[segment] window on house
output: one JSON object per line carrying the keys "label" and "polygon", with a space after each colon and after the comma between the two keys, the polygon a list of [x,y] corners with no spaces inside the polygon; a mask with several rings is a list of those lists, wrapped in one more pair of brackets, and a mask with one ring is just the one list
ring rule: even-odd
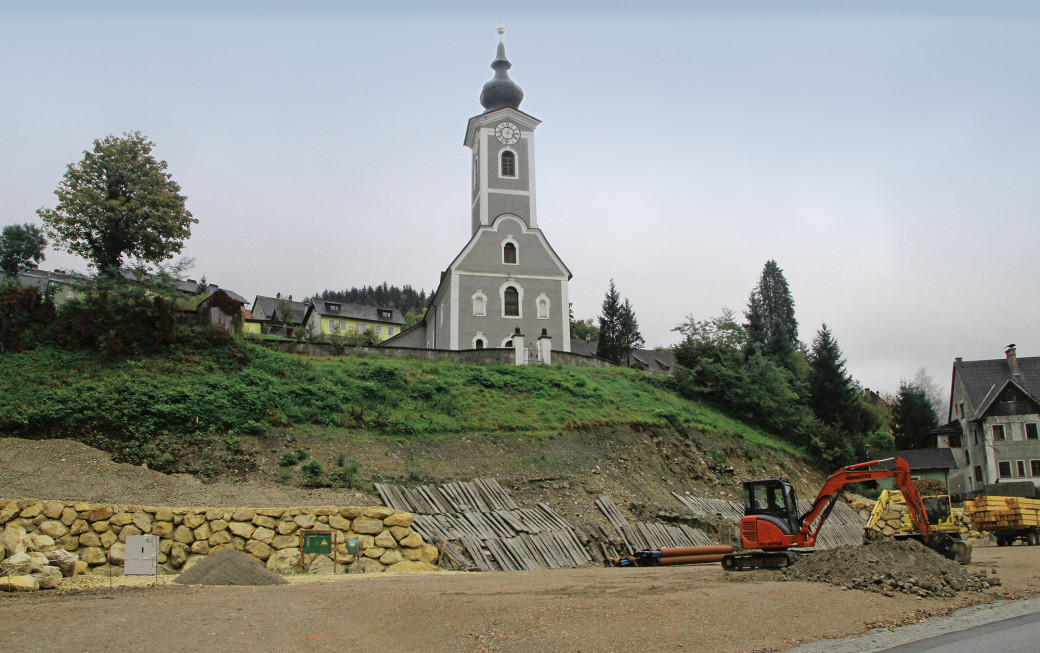
{"label": "window on house", "polygon": [[1017,474],[1019,478],[1024,478],[1026,474],[1025,473],[1025,461],[1021,460],[1016,461]]}
{"label": "window on house", "polygon": [[475,349],[476,349],[480,350],[484,348],[484,342],[483,340],[478,338],[475,342]]}
{"label": "window on house", "polygon": [[999,478],[1012,478],[1011,467],[1011,461],[998,461],[998,474]]}
{"label": "window on house", "polygon": [[1026,423],[1025,426],[1026,440],[1035,440],[1040,439],[1040,434],[1038,434],[1038,423]]}
{"label": "window on house", "polygon": [[327,309],[331,312],[339,312],[341,309],[341,304],[331,303],[326,303],[326,305]]}
{"label": "window on house", "polygon": [[1040,476],[1040,460],[1030,460],[1030,466],[1031,476],[1036,477]]}
{"label": "window on house", "polygon": [[992,427],[993,437],[994,441],[1005,441],[1005,431],[1003,425],[995,425]]}
{"label": "window on house", "polygon": [[387,335],[389,336],[393,336],[394,334],[394,327],[388,327],[387,331]]}
{"label": "window on house", "polygon": [[379,317],[382,319],[390,319],[391,317],[391,311],[387,310],[379,309],[378,314],[379,312]]}
{"label": "window on house", "polygon": [[504,294],[504,316],[519,316],[519,297],[517,289],[511,286],[505,289]]}
{"label": "window on house", "polygon": [[356,323],[355,328],[355,332],[359,334],[362,334],[366,332],[366,325],[362,323]]}
{"label": "window on house", "polygon": [[979,442],[979,433],[980,429],[976,424],[976,428],[972,429],[973,437],[973,441],[975,446],[978,446]]}
{"label": "window on house", "polygon": [[983,482],[983,473],[981,465],[976,465],[974,468],[975,481],[979,483]]}
{"label": "window on house", "polygon": [[501,157],[501,176],[506,177],[516,177],[516,158],[514,153],[510,151],[503,151]]}
{"label": "window on house", "polygon": [[377,324],[374,328],[375,335],[380,336],[382,335],[382,326]]}
{"label": "window on house", "polygon": [[516,245],[508,241],[503,247],[503,262],[506,264],[517,264],[517,250]]}
{"label": "window on house", "polygon": [[949,437],[949,448],[961,448],[962,442],[961,434],[951,434]]}
{"label": "window on house", "polygon": [[510,340],[506,342],[504,346],[507,348],[513,348],[513,342],[514,341]]}

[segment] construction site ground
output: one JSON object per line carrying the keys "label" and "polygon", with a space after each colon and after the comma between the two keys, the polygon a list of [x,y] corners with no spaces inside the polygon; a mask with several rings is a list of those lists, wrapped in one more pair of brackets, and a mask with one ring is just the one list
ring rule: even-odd
{"label": "construction site ground", "polygon": [[[291,576],[289,585],[250,587],[185,586],[168,583],[173,577],[129,577],[90,575],[66,580],[61,589],[22,594],[0,594],[0,620],[5,626],[3,650],[135,651],[147,647],[178,651],[262,648],[270,651],[379,650],[456,651],[781,651],[807,641],[845,636],[914,622],[981,602],[1040,595],[1040,547],[977,547],[971,569],[1000,576],[1001,584],[981,592],[957,592],[953,597],[920,597],[897,591],[891,596],[821,582],[781,581],[780,571],[725,573],[718,564],[664,568],[616,568],[588,567],[536,572],[442,573],[397,575]],[[294,488],[265,481],[202,483],[190,477],[162,475],[142,468],[112,463],[108,455],[75,442],[0,439],[0,492],[14,497],[75,498],[99,502],[171,505],[306,505],[366,503],[373,497],[348,490]],[[680,510],[661,487],[658,502],[638,493],[653,477],[642,466],[638,483],[612,484],[613,470],[602,470],[591,489],[559,478],[551,482],[515,478],[511,483],[537,489],[536,499],[554,502],[562,512],[581,513],[595,491],[614,495],[623,509],[639,503],[647,513]],[[724,472],[721,480],[707,479],[704,495],[733,490]]]}
{"label": "construction site ground", "polygon": [[899,593],[892,597],[820,583],[776,581],[773,572],[726,573],[717,565],[664,568],[586,568],[533,572],[459,573],[291,577],[288,585],[254,587],[152,586],[152,577],[112,578],[89,576],[56,591],[0,595],[0,619],[5,625],[4,650],[137,651],[145,642],[172,651],[223,650],[316,651],[396,650],[447,651],[780,651],[807,641],[833,638],[911,623],[976,603],[1033,595],[1040,589],[1040,548],[1018,546],[978,548],[973,567],[997,570],[1004,584],[984,593],[959,593],[956,597],[920,599]]}

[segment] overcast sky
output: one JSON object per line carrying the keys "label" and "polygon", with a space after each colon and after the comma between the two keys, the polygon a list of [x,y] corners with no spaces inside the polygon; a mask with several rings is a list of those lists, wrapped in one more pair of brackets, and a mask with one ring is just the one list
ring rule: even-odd
{"label": "overcast sky", "polygon": [[[649,346],[671,345],[685,316],[706,320],[728,306],[741,313],[767,259],[777,260],[793,290],[802,341],[810,342],[823,321],[831,326],[855,378],[868,387],[892,393],[921,366],[947,386],[954,357],[997,358],[1014,341],[1020,356],[1040,356],[1040,66],[1040,5],[1029,2],[686,2],[596,3],[343,2],[0,2],[0,224],[38,222],[35,210],[55,205],[54,191],[68,165],[105,134],[139,130],[153,140],[199,221],[182,253],[198,261],[192,274],[247,296],[280,292],[300,298],[320,291],[385,282],[430,290],[470,236],[470,156],[462,141],[495,52],[498,24],[504,24],[512,77],[527,93],[521,108],[544,122],[536,132],[539,224],[573,274],[570,293],[576,317],[597,317],[610,278],[632,303]],[[84,261],[49,249],[42,267],[87,270]]]}

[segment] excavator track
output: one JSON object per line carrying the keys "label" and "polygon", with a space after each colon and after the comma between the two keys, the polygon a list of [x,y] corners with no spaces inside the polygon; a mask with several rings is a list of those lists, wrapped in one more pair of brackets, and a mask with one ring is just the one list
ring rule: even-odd
{"label": "excavator track", "polygon": [[740,571],[756,569],[778,569],[790,566],[802,556],[800,552],[790,551],[747,551],[742,553],[727,554],[723,557],[721,563],[724,570],[731,571]]}

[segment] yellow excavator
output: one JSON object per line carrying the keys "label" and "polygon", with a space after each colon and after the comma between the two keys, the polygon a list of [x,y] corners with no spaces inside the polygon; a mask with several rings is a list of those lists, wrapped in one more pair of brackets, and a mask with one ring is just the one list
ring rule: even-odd
{"label": "yellow excavator", "polygon": [[[932,530],[947,532],[958,532],[960,528],[953,515],[951,505],[951,499],[949,495],[921,496],[927,516],[928,523]],[[905,506],[906,502],[902,492],[898,490],[883,490],[880,495],[867,523],[864,529],[864,539],[869,540],[876,539],[880,533],[874,529],[884,513],[894,506]],[[898,536],[916,532],[916,528],[908,511],[902,510],[902,523],[894,535]]]}

